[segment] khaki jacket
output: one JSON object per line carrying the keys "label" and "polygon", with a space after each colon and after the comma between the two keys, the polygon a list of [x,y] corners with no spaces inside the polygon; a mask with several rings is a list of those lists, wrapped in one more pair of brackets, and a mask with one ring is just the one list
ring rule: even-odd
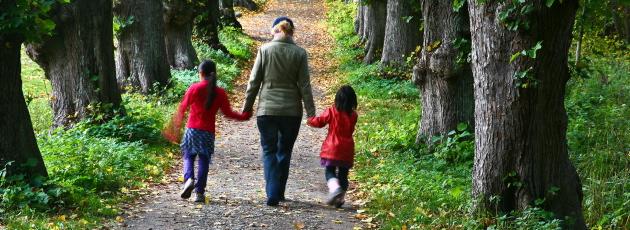
{"label": "khaki jacket", "polygon": [[252,111],[254,102],[257,95],[259,99],[256,116],[270,115],[279,116],[302,116],[303,112],[302,101],[308,117],[315,117],[315,108],[310,80],[306,50],[298,46],[289,38],[276,39],[262,46],[258,51],[254,66],[251,72],[248,85],[246,92],[246,97],[243,111]]}

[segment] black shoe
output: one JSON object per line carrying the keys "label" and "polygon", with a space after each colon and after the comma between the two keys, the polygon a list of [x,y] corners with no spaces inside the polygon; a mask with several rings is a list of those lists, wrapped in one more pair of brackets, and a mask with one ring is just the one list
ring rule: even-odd
{"label": "black shoe", "polygon": [[274,207],[279,205],[279,201],[278,200],[274,200],[268,199],[266,203],[269,207],[270,206]]}
{"label": "black shoe", "polygon": [[191,178],[190,178],[185,182],[184,187],[181,193],[180,192],[180,197],[184,199],[187,199],[191,197],[191,194],[194,188],[194,180]]}

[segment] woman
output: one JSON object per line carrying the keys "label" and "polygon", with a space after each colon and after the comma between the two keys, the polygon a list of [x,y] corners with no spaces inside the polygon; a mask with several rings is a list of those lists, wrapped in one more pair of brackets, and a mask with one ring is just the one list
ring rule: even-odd
{"label": "woman", "polygon": [[292,150],[299,131],[303,111],[302,102],[303,102],[308,118],[315,116],[315,108],[310,81],[306,51],[293,42],[294,24],[288,17],[279,17],[274,20],[272,27],[273,40],[260,48],[250,76],[243,112],[252,112],[255,99],[259,97],[257,112],[257,123],[260,134],[261,143],[263,154],[264,175],[266,184],[267,205],[274,206],[285,199],[284,194],[288,177]]}

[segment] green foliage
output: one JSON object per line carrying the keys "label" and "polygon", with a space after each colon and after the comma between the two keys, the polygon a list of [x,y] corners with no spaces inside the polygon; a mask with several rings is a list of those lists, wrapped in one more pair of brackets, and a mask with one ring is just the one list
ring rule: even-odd
{"label": "green foliage", "polygon": [[526,0],[509,0],[505,8],[500,11],[498,15],[499,21],[504,24],[506,28],[512,31],[518,31],[519,29],[528,30],[530,26],[530,23],[528,17],[533,12],[534,8],[532,1],[528,3]]}
{"label": "green foliage", "polygon": [[24,37],[27,42],[35,42],[40,41],[43,37],[52,35],[55,28],[55,23],[48,14],[57,3],[69,3],[69,0],[17,0],[14,2],[4,4],[0,3],[3,9],[0,15],[2,22],[0,25],[0,36],[11,35],[20,35]]}
{"label": "green foliage", "polygon": [[135,20],[134,16],[131,16],[127,18],[121,18],[117,16],[114,16],[113,19],[113,35],[114,33],[115,37],[119,37],[122,32],[123,32],[125,28],[131,25],[132,25]]}
{"label": "green foliage", "polygon": [[457,129],[449,132],[444,136],[436,136],[431,139],[431,142],[435,145],[433,154],[436,158],[444,160],[451,163],[472,163],[475,148],[473,135],[468,130],[468,125],[464,123],[459,123]]}
{"label": "green foliage", "polygon": [[562,221],[554,218],[554,214],[550,212],[546,211],[541,208],[537,207],[531,207],[522,211],[514,212],[509,213],[496,218],[496,223],[487,227],[486,229],[491,230],[498,230],[502,229],[509,230],[517,229],[520,230],[537,229],[544,230],[562,230]]}
{"label": "green foliage", "polygon": [[453,42],[453,47],[457,49],[458,53],[457,54],[456,63],[460,65],[464,65],[471,62],[472,58],[471,54],[472,48],[472,44],[470,40],[465,38],[456,38]]}
{"label": "green foliage", "polygon": [[[515,71],[513,77],[515,80],[515,87],[524,89],[532,87],[536,87],[539,83],[539,82],[535,77],[533,73],[533,67],[529,66],[529,67],[526,66],[524,70]],[[528,50],[523,50],[512,55],[509,61],[511,63],[520,57],[532,59],[536,59],[538,50],[542,49],[542,41],[538,41],[534,46]]]}
{"label": "green foliage", "polygon": [[232,27],[223,27],[219,32],[219,40],[237,60],[249,60],[252,56],[251,48],[255,42],[251,38],[246,35],[240,30],[236,28]]}

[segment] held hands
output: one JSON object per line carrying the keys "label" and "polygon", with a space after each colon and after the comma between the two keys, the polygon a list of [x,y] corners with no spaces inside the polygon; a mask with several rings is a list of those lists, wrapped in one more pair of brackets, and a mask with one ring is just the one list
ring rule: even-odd
{"label": "held hands", "polygon": [[252,116],[252,112],[250,111],[246,111],[242,113],[242,120],[240,121],[245,121],[250,120]]}

